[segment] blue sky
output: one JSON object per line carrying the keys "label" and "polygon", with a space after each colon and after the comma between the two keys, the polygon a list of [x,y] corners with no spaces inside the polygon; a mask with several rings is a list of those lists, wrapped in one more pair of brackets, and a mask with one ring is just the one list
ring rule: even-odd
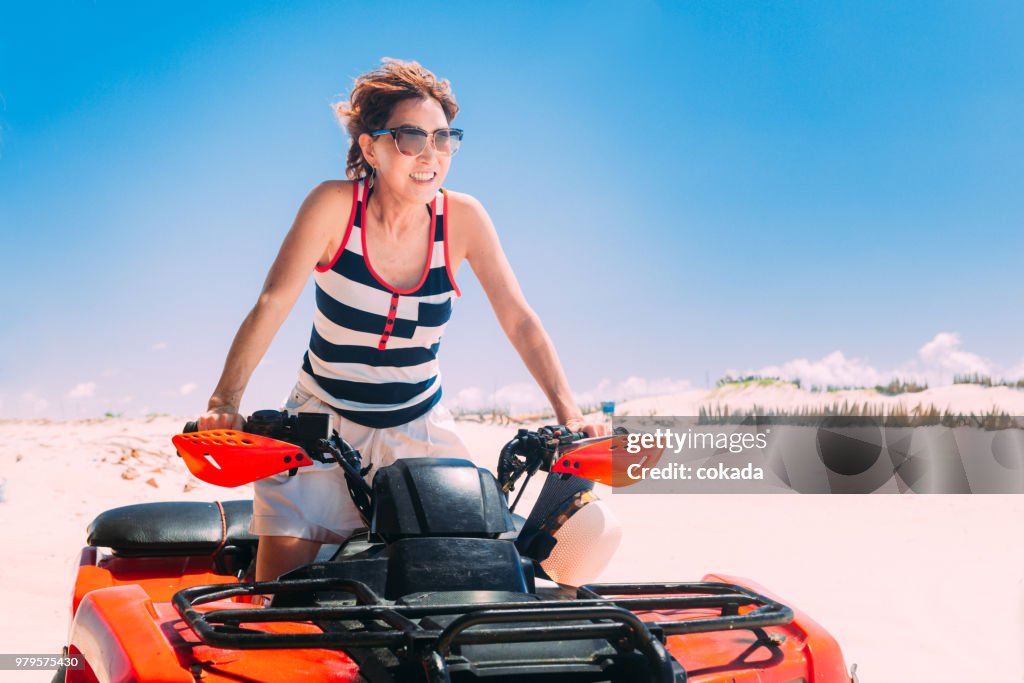
{"label": "blue sky", "polygon": [[[347,141],[328,106],[383,56],[416,59],[453,83],[467,137],[446,184],[477,196],[490,211],[527,296],[554,339],[574,388],[584,401],[703,385],[728,372],[771,371],[834,383],[865,383],[897,373],[948,382],[960,370],[1024,377],[1021,258],[1024,248],[1024,50],[1018,37],[1024,11],[1019,3],[418,3],[291,3],[123,4],[96,2],[7,10],[0,28],[0,312],[0,415],[65,417],[156,412],[197,413],[204,407],[234,332],[252,303],[301,199],[318,181],[342,177]],[[468,266],[458,273],[463,292],[441,351],[447,399],[467,405],[532,401],[528,375],[503,337]],[[294,379],[309,333],[312,301],[306,293],[249,385],[244,410],[277,405]]]}

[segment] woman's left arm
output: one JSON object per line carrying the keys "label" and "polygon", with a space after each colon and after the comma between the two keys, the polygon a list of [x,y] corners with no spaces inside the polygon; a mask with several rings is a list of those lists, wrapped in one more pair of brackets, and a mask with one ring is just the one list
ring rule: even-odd
{"label": "woman's left arm", "polygon": [[464,254],[485,292],[503,330],[553,407],[558,422],[573,431],[583,431],[592,436],[609,434],[610,430],[606,424],[585,424],[582,413],[576,404],[554,346],[537,315],[528,304],[499,241],[494,225],[483,206],[475,198],[461,193],[453,204],[451,216],[453,222],[458,221],[461,241],[465,249]]}

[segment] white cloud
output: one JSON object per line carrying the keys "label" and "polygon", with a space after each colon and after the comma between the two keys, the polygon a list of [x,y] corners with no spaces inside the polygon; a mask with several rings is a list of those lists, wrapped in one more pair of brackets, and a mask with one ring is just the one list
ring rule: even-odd
{"label": "white cloud", "polygon": [[76,384],[67,394],[67,398],[74,399],[90,398],[95,396],[95,394],[97,383],[93,381]]}
{"label": "white cloud", "polygon": [[[664,377],[651,379],[637,376],[630,376],[623,380],[614,382],[606,378],[601,380],[592,390],[577,395],[577,400],[582,403],[588,403],[600,401],[622,401],[649,396],[659,396],[676,394],[691,390],[693,386],[689,380]],[[593,398],[585,402],[584,398]]]}
{"label": "white cloud", "polygon": [[23,404],[27,406],[32,413],[37,414],[42,413],[48,409],[50,405],[50,402],[44,398],[39,396],[32,391],[21,393],[20,398]]}
{"label": "white cloud", "polygon": [[446,402],[453,410],[464,411],[475,411],[483,409],[484,403],[484,394],[478,387],[470,387],[461,390],[451,399]]}
{"label": "white cloud", "polygon": [[[800,380],[803,386],[873,386],[887,383],[894,378],[937,386],[951,384],[955,375],[976,373],[1001,377],[998,367],[988,360],[974,353],[963,349],[960,334],[953,332],[940,332],[920,347],[914,357],[892,368],[880,369],[871,365],[867,359],[846,357],[842,351],[836,350],[817,360],[802,358],[793,359],[779,365],[770,365],[742,371],[727,370],[726,374],[734,376],[756,375]],[[1007,372],[1007,377],[1014,378],[1024,373],[1024,359],[1020,364]]]}
{"label": "white cloud", "polygon": [[[532,383],[517,383],[504,386],[488,394],[476,386],[460,390],[454,397],[446,400],[446,404],[455,412],[474,412],[495,409],[503,410],[513,414],[531,412],[550,408],[548,401],[538,386]],[[592,389],[574,393],[574,399],[579,406],[595,406],[601,401],[621,401],[644,396],[673,394],[692,389],[690,381],[667,378],[648,379],[636,376],[631,376],[623,380],[615,382],[609,379],[603,379]]]}
{"label": "white cloud", "polygon": [[506,410],[512,414],[527,412],[542,409],[547,406],[547,400],[539,388],[534,383],[516,383],[501,387],[487,398],[490,405],[482,406],[486,409],[493,406]]}
{"label": "white cloud", "polygon": [[779,365],[769,365],[755,370],[737,371],[729,368],[725,374],[735,377],[741,376],[758,375],[765,377],[779,377],[785,379],[799,379],[804,386],[873,386],[880,383],[882,374],[868,363],[865,359],[848,358],[838,349],[817,360],[802,358],[793,359]]}
{"label": "white cloud", "polygon": [[180,388],[180,394],[186,396],[194,392],[198,385],[190,382],[183,384]]}
{"label": "white cloud", "polygon": [[151,348],[152,351],[160,351],[164,350],[168,348],[168,343],[161,341],[152,345]]}
{"label": "white cloud", "polygon": [[1024,357],[1019,362],[1008,370],[1006,374],[1006,379],[1015,381],[1020,379],[1024,379]]}
{"label": "white cloud", "polygon": [[987,374],[992,374],[992,364],[976,354],[961,349],[960,337],[958,333],[941,332],[918,350],[918,358],[927,366],[938,368],[957,374],[968,374],[972,373]]}
{"label": "white cloud", "polygon": [[547,400],[537,386],[531,383],[515,383],[504,386],[489,394],[477,387],[471,387],[460,390],[453,398],[445,401],[448,406],[455,412],[473,412],[493,410],[499,410],[514,414],[541,410],[548,406]]}

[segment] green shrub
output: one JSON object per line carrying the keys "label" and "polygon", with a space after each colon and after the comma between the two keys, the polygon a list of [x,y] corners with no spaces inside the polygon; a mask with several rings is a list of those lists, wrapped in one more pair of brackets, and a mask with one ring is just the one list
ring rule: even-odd
{"label": "green shrub", "polygon": [[909,393],[918,393],[927,390],[928,386],[927,382],[920,385],[915,382],[894,378],[886,385],[876,385],[875,390],[879,393],[886,395],[895,395]]}

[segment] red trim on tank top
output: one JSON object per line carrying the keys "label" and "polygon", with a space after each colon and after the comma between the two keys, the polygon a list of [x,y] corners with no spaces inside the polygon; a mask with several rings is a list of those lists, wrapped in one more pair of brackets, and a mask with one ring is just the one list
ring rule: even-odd
{"label": "red trim on tank top", "polygon": [[390,338],[397,315],[397,308],[399,300],[399,293],[393,293],[389,303],[389,311],[387,315],[385,328],[378,343],[378,350],[385,350],[387,343]]}
{"label": "red trim on tank top", "polygon": [[358,201],[358,196],[359,180],[353,183],[353,192],[352,207],[346,230],[344,234],[343,239],[339,248],[328,265],[322,268],[317,265],[314,269],[318,272],[325,272],[329,270],[333,267],[344,250],[352,230],[354,223]]}
{"label": "red trim on tank top", "polygon": [[447,191],[442,188],[443,200],[442,232],[443,236],[443,244],[445,267],[448,278],[457,296],[461,297],[461,292],[455,281],[454,274],[452,271],[449,254],[448,237],[448,215],[449,215]]}
{"label": "red trim on tank top", "polygon": [[425,283],[433,258],[433,248],[435,227],[436,205],[436,195],[431,203],[431,216],[430,227],[428,231],[428,251],[424,269],[419,282],[415,285],[406,289],[399,289],[386,282],[373,268],[369,256],[366,243],[366,207],[365,200],[363,205],[361,226],[362,249],[365,263],[368,269],[375,279],[383,286],[393,293],[400,294],[410,294],[418,290]]}

